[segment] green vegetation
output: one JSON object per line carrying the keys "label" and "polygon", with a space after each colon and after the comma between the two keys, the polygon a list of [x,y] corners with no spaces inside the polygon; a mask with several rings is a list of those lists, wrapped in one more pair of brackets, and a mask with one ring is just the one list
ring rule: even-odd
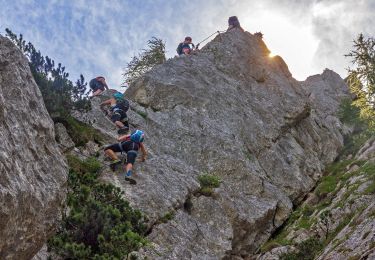
{"label": "green vegetation", "polygon": [[165,50],[165,44],[162,40],[155,37],[151,37],[153,38],[147,42],[147,49],[143,49],[141,53],[138,54],[138,56],[134,56],[130,62],[126,65],[124,74],[123,74],[126,83],[131,84],[138,78],[145,73],[150,70],[155,66],[163,63],[166,61]]}
{"label": "green vegetation", "polygon": [[147,112],[140,111],[136,111],[136,113],[140,115],[142,118],[147,119],[148,115]]}
{"label": "green vegetation", "polygon": [[337,185],[338,178],[335,176],[329,175],[331,176],[324,176],[321,180],[320,184],[317,187],[315,191],[316,195],[320,198],[323,198],[327,196],[327,194],[328,194],[334,191]]}
{"label": "green vegetation", "polygon": [[323,208],[329,204],[330,200],[329,199],[325,200],[328,194],[338,190],[338,188],[342,187],[343,183],[342,181],[351,176],[349,175],[343,175],[343,172],[345,172],[346,167],[354,162],[354,160],[345,160],[333,163],[328,167],[327,168],[325,172],[325,177],[324,175],[315,189],[315,193],[318,197],[322,204],[319,206],[323,206],[320,208]]}
{"label": "green vegetation", "polygon": [[219,177],[211,174],[203,174],[198,177],[198,181],[200,182],[201,188],[199,192],[200,193],[203,195],[207,196],[211,196],[214,188],[218,188],[220,185],[220,181]]}
{"label": "green vegetation", "polygon": [[357,128],[365,126],[365,122],[364,120],[360,118],[360,108],[357,107],[352,105],[352,100],[348,98],[346,98],[341,102],[338,113],[338,116],[342,122],[352,126],[356,126]]}
{"label": "green vegetation", "polygon": [[160,219],[159,220],[160,223],[166,223],[174,218],[175,214],[175,212],[171,211],[168,212]]}
{"label": "green vegetation", "polygon": [[40,51],[36,50],[33,44],[24,40],[22,34],[18,36],[14,34],[11,30],[6,29],[6,37],[10,39],[23,53],[28,58],[31,71],[34,78],[41,92],[47,109],[52,118],[57,117],[64,117],[70,114],[71,109],[86,110],[90,108],[90,103],[87,98],[86,88],[87,84],[82,74],[75,84],[69,79],[69,73],[65,72],[65,68],[60,62],[55,67],[55,61],[47,56],[43,56]]}
{"label": "green vegetation", "polygon": [[[354,183],[350,183],[349,179],[354,176],[362,175],[372,182],[363,193],[366,194],[375,194],[375,164],[364,161],[356,161],[353,159],[347,159],[349,154],[353,157],[364,144],[373,134],[369,124],[365,119],[360,117],[360,108],[353,106],[350,100],[344,100],[340,108],[339,117],[343,122],[354,126],[354,132],[351,136],[346,136],[344,141],[345,146],[339,157],[341,160],[333,163],[326,169],[324,175],[319,182],[314,191],[319,200],[315,205],[307,205],[297,208],[291,215],[282,229],[277,232],[274,237],[262,246],[261,252],[266,252],[277,246],[289,245],[293,242],[286,239],[287,235],[293,230],[305,229],[309,230],[319,222],[325,233],[325,237],[320,240],[316,238],[311,238],[300,244],[296,245],[297,250],[283,255],[280,259],[313,259],[321,251],[322,247],[329,244],[337,235],[341,231],[350,223],[350,225],[358,225],[356,220],[364,209],[364,207],[358,209],[350,214],[344,215],[338,226],[332,231],[331,215],[331,207],[343,207],[346,205],[355,203],[355,195],[359,197],[358,188],[364,182],[362,178]],[[341,190],[345,185],[347,190],[336,204],[332,206],[332,200],[337,192]],[[355,165],[359,167],[357,170],[346,173],[348,168]],[[340,241],[336,241],[334,246],[338,246]],[[348,232],[347,236],[351,235]],[[374,217],[375,213],[371,216]]]}
{"label": "green vegetation", "polygon": [[302,242],[296,246],[297,248],[297,252],[293,252],[284,254],[280,256],[280,260],[313,260],[323,247],[323,244],[316,238],[311,238]]}
{"label": "green vegetation", "polygon": [[288,233],[286,228],[283,228],[275,237],[264,244],[262,246],[260,250],[262,254],[263,253],[266,252],[280,246],[290,245],[291,243],[291,241],[287,240],[286,237]]}
{"label": "green vegetation", "polygon": [[366,175],[371,182],[364,192],[366,194],[375,194],[375,163],[371,163],[369,162],[365,164],[358,170],[360,171],[366,174]]}
{"label": "green vegetation", "polygon": [[348,82],[352,93],[355,94],[355,98],[352,104],[360,109],[360,116],[362,119],[367,121],[371,129],[375,131],[375,38],[370,37],[366,39],[363,34],[360,34],[354,42],[353,49],[347,56],[352,58],[352,62],[355,67],[349,70]]}
{"label": "green vegetation", "polygon": [[375,127],[370,125],[370,121],[366,118],[361,117],[361,112],[360,108],[352,104],[352,101],[349,99],[344,99],[340,105],[338,115],[341,121],[345,123],[354,127],[353,133],[344,137],[344,141],[345,147],[341,152],[339,158],[344,158],[349,155],[354,155],[360,148],[370,137],[374,135]]}
{"label": "green vegetation", "polygon": [[92,127],[75,119],[71,116],[68,115],[64,117],[59,117],[55,118],[55,122],[59,122],[63,124],[66,128],[69,135],[77,146],[82,146],[86,144],[90,140],[100,144],[103,140],[102,134]]}
{"label": "green vegetation", "polygon": [[83,161],[71,155],[67,156],[70,169],[68,183],[68,188],[67,207],[63,216],[62,223],[56,235],[48,241],[49,248],[65,259],[123,259],[131,252],[146,244],[144,237],[146,229],[143,215],[137,210],[132,209],[127,201],[122,198],[123,194],[120,189],[110,184],[100,183],[97,177],[101,166],[99,162],[93,157]]}

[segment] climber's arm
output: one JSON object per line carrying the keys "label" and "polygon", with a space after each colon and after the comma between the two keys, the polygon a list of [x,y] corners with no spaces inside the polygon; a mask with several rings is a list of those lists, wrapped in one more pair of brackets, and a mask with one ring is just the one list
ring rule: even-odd
{"label": "climber's arm", "polygon": [[124,141],[131,136],[128,134],[127,135],[123,135],[118,138],[117,140],[120,142]]}
{"label": "climber's arm", "polygon": [[111,99],[109,99],[105,101],[100,104],[100,107],[102,107],[106,105],[111,105]]}

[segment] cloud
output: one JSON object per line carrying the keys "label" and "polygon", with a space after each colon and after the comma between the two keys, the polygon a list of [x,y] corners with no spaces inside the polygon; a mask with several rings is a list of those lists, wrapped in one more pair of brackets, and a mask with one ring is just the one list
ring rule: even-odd
{"label": "cloud", "polygon": [[187,35],[191,35],[196,43],[216,31],[226,29],[228,17],[232,15],[238,16],[244,28],[252,32],[261,31],[265,34],[265,41],[273,52],[282,56],[288,64],[292,72],[299,80],[311,74],[321,72],[326,66],[340,72],[343,77],[348,61],[342,56],[350,50],[352,41],[359,32],[373,34],[374,22],[373,14],[375,8],[370,0],[353,2],[348,0],[336,1],[280,0],[276,2],[269,0],[256,1],[238,0],[210,0],[202,1],[194,0],[152,1],[90,0],[62,1],[22,0],[14,1],[0,0],[0,32],[8,27],[16,33],[21,33],[46,55],[63,64],[74,81],[82,73],[88,80],[97,75],[105,75],[111,87],[118,87],[122,82],[122,71],[128,61],[141,50],[153,35],[166,41],[167,57],[174,57],[177,44]]}
{"label": "cloud", "polygon": [[319,46],[314,55],[314,64],[317,68],[322,65],[333,68],[340,74],[345,75],[346,71],[345,68],[349,66],[350,60],[343,56],[349,53],[352,48],[353,40],[361,33],[374,36],[375,16],[374,18],[375,8],[375,3],[372,1],[353,1],[347,0],[345,1],[321,1],[314,6],[313,15],[314,34],[319,40]]}

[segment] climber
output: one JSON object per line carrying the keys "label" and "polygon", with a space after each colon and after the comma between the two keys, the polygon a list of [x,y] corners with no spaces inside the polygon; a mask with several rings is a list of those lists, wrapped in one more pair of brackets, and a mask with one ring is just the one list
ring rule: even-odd
{"label": "climber", "polygon": [[126,161],[125,174],[125,180],[130,180],[128,179],[132,174],[132,168],[135,162],[139,148],[142,153],[141,161],[143,162],[146,160],[147,152],[143,143],[144,139],[144,135],[143,131],[139,130],[134,130],[131,134],[120,136],[118,139],[119,143],[117,143],[107,146],[104,150],[105,154],[110,157],[112,161],[111,165],[115,165],[121,163],[116,153],[123,152],[127,155]]}
{"label": "climber", "polygon": [[120,93],[121,92],[117,92],[113,94],[113,97],[107,100],[103,101],[99,106],[103,109],[104,106],[110,106],[110,117],[111,121],[115,123],[115,125],[119,128],[118,133],[119,134],[124,134],[128,133],[129,129],[128,117],[127,116],[126,112],[128,111],[129,107],[129,102],[124,98],[124,94]]}
{"label": "climber", "polygon": [[92,97],[96,96],[102,93],[105,89],[109,89],[108,85],[107,85],[104,77],[103,76],[99,76],[95,78],[91,80],[90,79],[89,85],[92,90],[93,93]]}
{"label": "climber", "polygon": [[176,50],[179,56],[186,55],[187,55],[191,54],[195,47],[193,43],[192,42],[192,38],[188,36],[186,36],[184,41],[179,44]]}
{"label": "climber", "polygon": [[243,31],[244,31],[242,27],[241,28],[240,23],[237,17],[235,16],[231,16],[230,18],[229,16],[228,23],[228,27],[227,32],[235,28],[237,28]]}

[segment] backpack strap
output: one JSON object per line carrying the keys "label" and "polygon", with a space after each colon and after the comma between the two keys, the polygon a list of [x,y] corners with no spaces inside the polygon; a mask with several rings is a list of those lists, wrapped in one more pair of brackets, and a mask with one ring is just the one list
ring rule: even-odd
{"label": "backpack strap", "polygon": [[121,155],[124,151],[122,144],[124,142],[120,142],[119,145],[121,151]]}

